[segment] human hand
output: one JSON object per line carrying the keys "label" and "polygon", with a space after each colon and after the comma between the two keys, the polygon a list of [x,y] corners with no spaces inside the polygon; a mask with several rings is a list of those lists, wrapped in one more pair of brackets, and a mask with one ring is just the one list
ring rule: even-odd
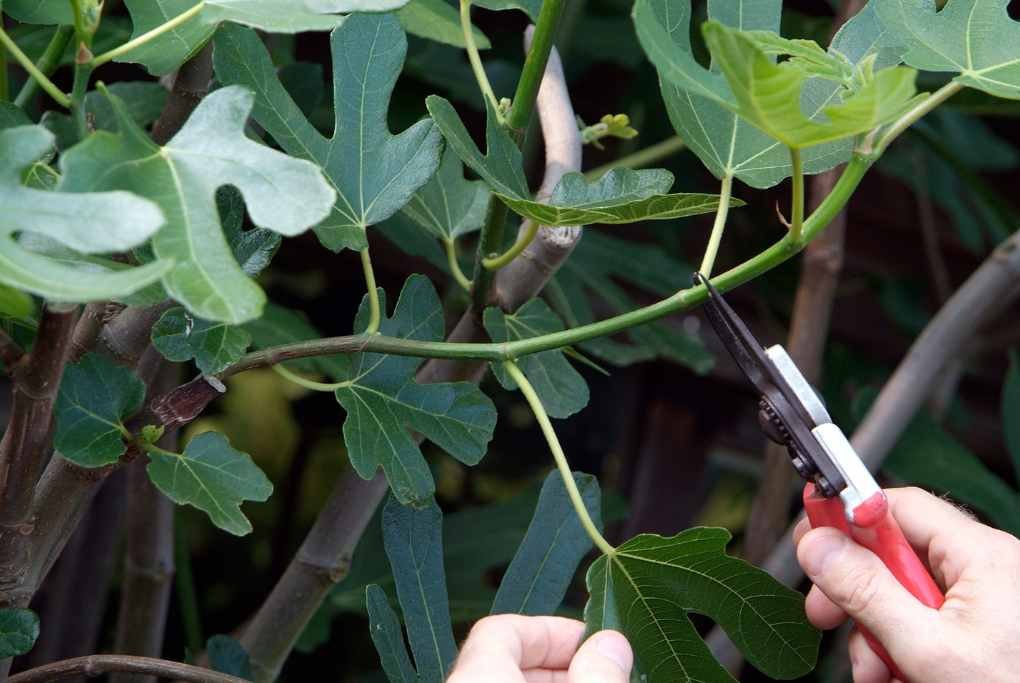
{"label": "human hand", "polygon": [[[794,532],[799,562],[814,584],[806,600],[807,616],[815,626],[824,629],[837,628],[848,616],[869,630],[881,643],[909,681],[940,683],[1017,681],[1020,648],[1020,542],[1017,538],[979,523],[947,502],[916,488],[887,489],[890,509],[906,537],[941,587],[946,588],[945,603],[938,611],[924,606],[900,585],[875,554],[831,528],[814,529],[803,519]],[[855,628],[850,637],[849,649],[855,683],[888,683],[891,673]]]}
{"label": "human hand", "polygon": [[508,615],[497,615],[484,618],[475,624],[462,647],[447,683],[625,683],[629,680],[633,659],[631,648],[623,635],[615,631],[600,631],[581,643],[585,625],[579,621],[557,617]]}

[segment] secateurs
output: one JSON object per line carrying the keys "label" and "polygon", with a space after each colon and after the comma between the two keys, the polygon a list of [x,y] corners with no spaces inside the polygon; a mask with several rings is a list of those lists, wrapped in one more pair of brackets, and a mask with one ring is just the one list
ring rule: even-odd
{"label": "secateurs", "polygon": [[[928,607],[939,608],[945,599],[891,515],[886,497],[839,427],[834,424],[821,400],[780,344],[764,349],[736,313],[707,279],[697,272],[694,283],[706,285],[709,297],[705,307],[708,319],[738,366],[760,393],[758,418],[764,432],[772,440],[787,447],[794,469],[807,481],[803,494],[805,509],[812,527],[829,526],[839,529],[876,554],[904,587]],[[871,647],[901,680],[905,680],[878,641],[862,629]]]}

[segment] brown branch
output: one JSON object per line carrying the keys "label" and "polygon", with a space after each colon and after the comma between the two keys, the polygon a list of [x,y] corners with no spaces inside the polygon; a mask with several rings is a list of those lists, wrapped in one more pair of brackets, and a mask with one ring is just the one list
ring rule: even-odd
{"label": "brown branch", "polygon": [[0,445],[0,607],[25,607],[21,589],[26,577],[28,538],[34,529],[30,512],[33,491],[46,464],[50,449],[53,408],[58,393],[60,380],[69,355],[71,338],[76,316],[76,308],[49,304],[44,308],[34,347],[28,360],[15,371],[11,417]]}
{"label": "brown branch", "polygon": [[171,661],[151,658],[120,655],[94,655],[57,662],[33,669],[13,676],[9,679],[9,683],[45,683],[79,677],[94,678],[112,672],[122,672],[174,679],[191,683],[245,683],[244,679],[198,667]]}
{"label": "brown branch", "polygon": [[[1000,245],[945,304],[917,339],[884,386],[850,441],[870,470],[877,471],[904,430],[931,392],[940,373],[949,362],[967,348],[981,323],[1002,311],[1020,294],[1020,233],[1016,233]],[[761,566],[781,582],[792,587],[804,577],[797,561],[792,538],[793,524]],[[713,652],[729,668],[740,659],[740,654],[718,627],[708,640]]]}
{"label": "brown branch", "polygon": [[208,92],[213,76],[213,67],[212,62],[213,44],[211,40],[194,57],[180,67],[174,79],[172,87],[161,114],[153,126],[151,135],[157,144],[164,145],[181,129],[191,114]]}
{"label": "brown branch", "polygon": [[75,363],[95,347],[104,324],[107,320],[107,302],[91,302],[85,306],[77,323],[72,337],[70,362]]}
{"label": "brown branch", "polygon": [[[161,656],[174,571],[174,503],[157,490],[148,477],[145,458],[139,458],[128,467],[127,515],[127,542],[114,649],[117,653],[156,657]],[[179,366],[164,364],[156,380],[155,390],[166,390],[176,383],[180,374]],[[142,675],[122,673],[110,677],[113,683],[156,683],[154,678]],[[177,441],[177,429],[167,429],[157,445],[173,451]]]}
{"label": "brown branch", "polygon": [[[787,347],[791,357],[811,383],[818,384],[835,294],[843,264],[846,215],[845,208],[832,222],[822,235],[806,247],[794,305]],[[747,521],[744,555],[749,562],[757,563],[771,551],[787,523],[794,475],[785,446],[769,443],[765,450],[763,475]],[[815,209],[831,192],[839,176],[838,170],[834,169],[810,178],[811,203]],[[864,6],[863,0],[844,0],[833,23],[830,37]]]}
{"label": "brown branch", "polygon": [[87,513],[43,584],[33,604],[41,603],[39,614],[43,627],[35,646],[20,664],[26,669],[56,661],[95,653],[107,602],[117,549],[122,537],[124,510],[125,478],[115,473],[106,480],[90,505]]}
{"label": "brown branch", "polygon": [[[34,592],[45,578],[87,510],[92,499],[106,478],[123,464],[138,455],[130,448],[121,462],[98,468],[89,468],[77,465],[55,452],[41,478],[32,503],[31,515],[35,522],[35,528],[30,538],[31,548],[26,589]],[[135,369],[137,376],[149,387],[158,371],[161,358],[152,346],[139,360]],[[151,411],[145,410],[130,420],[127,426],[133,432],[154,421]],[[141,337],[133,333],[125,337]],[[138,320],[148,320],[144,315]]]}
{"label": "brown branch", "polygon": [[[389,489],[382,473],[367,482],[350,471],[341,479],[296,556],[245,629],[241,641],[250,655],[257,682],[274,680],[299,636],[333,585],[345,575],[350,558],[369,520]],[[554,50],[549,60],[538,98],[538,106],[547,146],[547,174],[542,186],[552,188],[565,171],[580,169],[580,142],[559,59]],[[554,231],[545,228],[521,256],[497,274],[494,289],[504,307],[512,311],[538,293],[572,249],[580,233],[575,229],[567,228]],[[469,378],[479,380],[488,366],[484,363],[456,363],[433,360],[423,366],[415,378],[419,383],[438,382]],[[479,314],[469,309],[448,337],[451,342],[486,338]]]}
{"label": "brown branch", "polygon": [[368,481],[363,480],[352,470],[348,470],[340,479],[295,556],[274,588],[244,630],[240,640],[251,659],[257,681],[274,680],[298,638],[332,587],[346,576],[353,552],[380,502],[388,490],[386,479],[381,474]]}

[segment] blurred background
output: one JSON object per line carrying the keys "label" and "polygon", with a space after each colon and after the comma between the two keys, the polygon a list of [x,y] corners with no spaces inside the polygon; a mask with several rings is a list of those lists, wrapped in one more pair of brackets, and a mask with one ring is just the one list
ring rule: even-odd
{"label": "blurred background", "polygon": [[[835,288],[829,332],[821,322],[817,335],[825,341],[818,386],[836,420],[848,433],[928,320],[998,243],[1017,228],[1020,104],[967,91],[902,137],[866,178],[848,207],[845,240],[813,258]],[[693,525],[726,526],[736,536],[729,552],[760,562],[798,508],[792,468],[764,482],[766,441],[757,425],[755,397],[696,310],[619,337],[581,346],[608,374],[578,366],[592,388],[589,407],[556,425],[573,468],[598,475],[606,498],[604,513],[611,543],[644,531],[670,535]],[[233,377],[230,390],[187,433],[217,429],[254,457],[277,487],[269,503],[245,505],[256,531],[241,540],[220,532],[190,508],[178,510],[181,539],[198,594],[174,596],[164,656],[183,660],[188,604],[198,605],[203,636],[231,632],[249,617],[286,566],[347,461],[341,436],[342,413],[332,395],[307,393],[265,369]],[[1020,501],[1003,430],[1007,419],[1000,401],[1012,349],[1020,347],[1020,319],[1014,309],[981,329],[941,378],[926,411],[915,420],[891,456],[881,478],[888,484],[911,481],[948,494],[991,523],[1014,532],[1020,528]],[[499,406],[500,420],[488,454],[480,465],[469,469],[428,444],[443,512],[448,587],[459,634],[486,612],[503,568],[525,532],[543,478],[553,465],[544,441],[520,395],[504,392],[490,376],[483,386]],[[571,0],[558,42],[577,115],[588,125],[606,114],[627,113],[640,136],[585,147],[585,171],[674,137],[660,98],[657,77],[636,41],[627,0]],[[587,228],[579,247],[546,293],[553,307],[569,322],[577,313],[556,292],[583,290],[597,319],[645,305],[688,285],[713,223],[710,215],[653,224]],[[372,524],[355,556],[352,570],[310,626],[284,672],[284,680],[381,681],[364,614],[364,584],[389,582],[377,523]],[[365,287],[356,252],[329,253],[311,233],[285,242],[261,281],[275,302],[303,311],[324,335],[347,334]],[[424,97],[435,92],[452,100],[479,140],[484,126],[482,103],[462,50],[411,37],[407,63],[390,111],[391,129],[400,130],[424,114]],[[447,275],[443,250],[399,216],[370,233],[375,273],[392,300],[411,271],[427,274],[445,297],[449,329],[465,307],[465,296]],[[81,604],[60,616],[68,633],[79,619],[98,622],[98,648],[109,647],[116,613],[120,555],[113,552],[104,570],[73,542],[36,604],[45,613],[48,595],[80,596]],[[330,57],[325,33],[270,37],[270,47],[296,100],[324,131],[331,127]],[[718,273],[756,254],[783,235],[776,208],[789,207],[789,183],[761,192],[736,182],[733,193],[748,205],[733,211],[716,265]],[[796,258],[730,294],[729,298],[763,343],[786,342],[804,259]],[[523,13],[478,11],[472,16],[494,45],[482,55],[497,94],[511,94],[522,62]],[[785,1],[782,35],[828,41],[838,2]],[[678,191],[718,192],[718,182],[678,143],[675,152],[655,163],[675,173]],[[803,680],[849,681],[837,639],[828,636],[818,672]],[[101,36],[116,45],[131,33],[124,10],[111,1]],[[96,515],[117,521],[121,472],[111,478],[96,502]],[[542,170],[541,135],[533,130],[525,159],[535,185]],[[562,611],[578,616],[586,598],[581,571]],[[142,70],[110,65],[110,80],[147,80]],[[29,661],[51,656],[46,628]],[[53,80],[69,89],[71,70],[62,67]],[[925,76],[919,86],[930,91],[941,83]],[[108,547],[117,547],[119,527],[112,525]],[[17,27],[19,41],[29,39],[33,27]],[[469,238],[462,249],[466,264],[474,245]],[[740,680],[764,680],[748,669]],[[747,534],[749,516],[759,528]]]}

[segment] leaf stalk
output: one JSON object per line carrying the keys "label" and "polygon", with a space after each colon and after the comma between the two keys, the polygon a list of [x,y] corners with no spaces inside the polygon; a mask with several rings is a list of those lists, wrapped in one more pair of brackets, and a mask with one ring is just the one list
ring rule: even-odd
{"label": "leaf stalk", "polygon": [[500,110],[499,103],[484,69],[474,37],[470,14],[471,8],[471,0],[460,0],[460,21],[469,62],[483,96],[496,114],[497,118],[501,124],[505,123],[503,115]]}
{"label": "leaf stalk", "polygon": [[282,364],[276,364],[271,367],[275,372],[289,381],[297,385],[312,391],[333,393],[338,389],[349,385],[349,382],[329,383],[324,383],[310,380],[291,371]]}
{"label": "leaf stalk", "polygon": [[466,292],[471,293],[472,281],[464,274],[457,256],[457,250],[455,238],[443,239],[443,241],[450,270],[454,279]]}
{"label": "leaf stalk", "polygon": [[360,251],[362,265],[364,273],[370,309],[370,317],[369,322],[364,334],[369,335],[374,335],[378,333],[379,328],[381,321],[381,314],[379,296],[369,250],[367,247]]}
{"label": "leaf stalk", "polygon": [[551,422],[540,399],[525,375],[513,361],[505,361],[504,367],[528,402],[545,437],[573,506],[576,514],[589,537],[602,554],[612,557],[617,549],[609,543],[601,533],[590,516],[578,489],[568,462]]}
{"label": "leaf stalk", "polygon": [[[59,26],[56,30],[36,65],[38,71],[47,77],[51,75],[58,65],[74,32],[73,26]],[[15,98],[14,104],[23,109],[34,95],[40,84],[39,80],[34,77],[27,79]]]}
{"label": "leaf stalk", "polygon": [[799,241],[803,230],[805,203],[805,186],[802,160],[800,150],[794,147],[789,147],[792,171],[791,175],[792,189],[792,221],[789,227],[790,236],[793,241]]}
{"label": "leaf stalk", "polygon": [[721,184],[719,203],[714,223],[699,271],[706,278],[710,277],[726,225],[730,201],[733,177],[730,173],[723,176]]}
{"label": "leaf stalk", "polygon": [[507,265],[511,262],[527,248],[535,238],[540,228],[539,224],[532,220],[528,220],[525,231],[507,251],[498,256],[483,259],[483,266],[490,271],[495,271]]}
{"label": "leaf stalk", "polygon": [[888,128],[874,148],[875,157],[882,155],[890,143],[921,118],[963,89],[963,85],[954,80],[941,87],[905,113]]}
{"label": "leaf stalk", "polygon": [[59,89],[25,54],[0,26],[0,44],[12,56],[52,99],[65,108],[71,108],[71,98]]}

